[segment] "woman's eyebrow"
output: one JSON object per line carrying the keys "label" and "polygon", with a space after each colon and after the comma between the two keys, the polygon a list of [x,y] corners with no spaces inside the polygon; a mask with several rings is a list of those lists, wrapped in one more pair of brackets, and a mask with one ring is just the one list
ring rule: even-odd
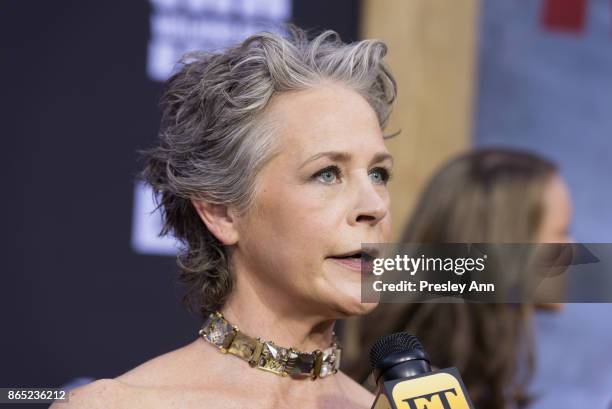
{"label": "woman's eyebrow", "polygon": [[321,152],[314,155],[307,159],[300,167],[300,169],[305,166],[309,163],[323,157],[327,157],[335,161],[342,162],[347,162],[351,159],[351,155],[345,152],[337,151],[324,151],[326,152]]}
{"label": "woman's eyebrow", "polygon": [[[316,154],[307,159],[300,167],[300,169],[305,166],[309,163],[323,157],[327,157],[335,161],[340,162],[346,162],[350,161],[351,157],[349,153],[338,151],[324,151]],[[393,157],[390,153],[386,152],[380,152],[375,154],[370,164],[381,162],[385,160],[390,160],[393,164]]]}
{"label": "woman's eyebrow", "polygon": [[371,163],[378,163],[383,161],[388,160],[393,164],[394,163],[394,159],[392,155],[390,153],[386,152],[380,152],[376,154],[372,160]]}

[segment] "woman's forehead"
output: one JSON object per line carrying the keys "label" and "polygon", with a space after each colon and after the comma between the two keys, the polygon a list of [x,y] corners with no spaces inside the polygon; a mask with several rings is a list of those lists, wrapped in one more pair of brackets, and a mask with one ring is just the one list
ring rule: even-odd
{"label": "woman's forehead", "polygon": [[366,100],[357,93],[347,88],[335,86],[333,87],[319,87],[308,90],[283,94],[279,95],[271,105],[268,113],[275,124],[275,128],[279,134],[281,145],[284,149],[294,152],[301,157],[309,157],[323,151],[351,152],[363,148],[381,150],[385,150],[382,132],[376,114]]}

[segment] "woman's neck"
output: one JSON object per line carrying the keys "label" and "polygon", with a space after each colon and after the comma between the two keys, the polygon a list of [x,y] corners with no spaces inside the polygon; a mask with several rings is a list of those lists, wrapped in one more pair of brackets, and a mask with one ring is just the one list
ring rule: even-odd
{"label": "woman's neck", "polygon": [[248,283],[238,279],[231,295],[221,310],[226,319],[247,335],[260,338],[264,341],[270,341],[282,347],[292,347],[302,352],[311,352],[318,349],[323,350],[331,345],[335,320],[323,317],[312,312],[297,311],[295,303],[285,301],[286,295],[270,294],[270,290],[257,289]]}

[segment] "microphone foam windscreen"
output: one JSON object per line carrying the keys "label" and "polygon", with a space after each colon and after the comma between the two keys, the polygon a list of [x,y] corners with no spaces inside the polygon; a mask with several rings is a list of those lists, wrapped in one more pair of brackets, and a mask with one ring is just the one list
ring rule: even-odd
{"label": "microphone foam windscreen", "polygon": [[379,338],[372,347],[369,354],[371,368],[374,369],[378,368],[378,365],[383,359],[391,354],[398,352],[412,352],[416,350],[421,350],[424,354],[424,349],[417,337],[406,332],[400,332],[392,334]]}

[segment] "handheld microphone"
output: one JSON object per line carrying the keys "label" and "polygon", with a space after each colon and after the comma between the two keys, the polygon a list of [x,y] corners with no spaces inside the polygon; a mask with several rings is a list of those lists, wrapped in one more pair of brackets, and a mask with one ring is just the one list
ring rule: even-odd
{"label": "handheld microphone", "polygon": [[380,338],[372,347],[370,353],[370,364],[372,368],[372,373],[378,387],[378,394],[371,409],[474,409],[464,385],[456,368],[450,368],[432,372],[430,365],[430,360],[419,340],[414,336],[405,332],[400,332]]}

